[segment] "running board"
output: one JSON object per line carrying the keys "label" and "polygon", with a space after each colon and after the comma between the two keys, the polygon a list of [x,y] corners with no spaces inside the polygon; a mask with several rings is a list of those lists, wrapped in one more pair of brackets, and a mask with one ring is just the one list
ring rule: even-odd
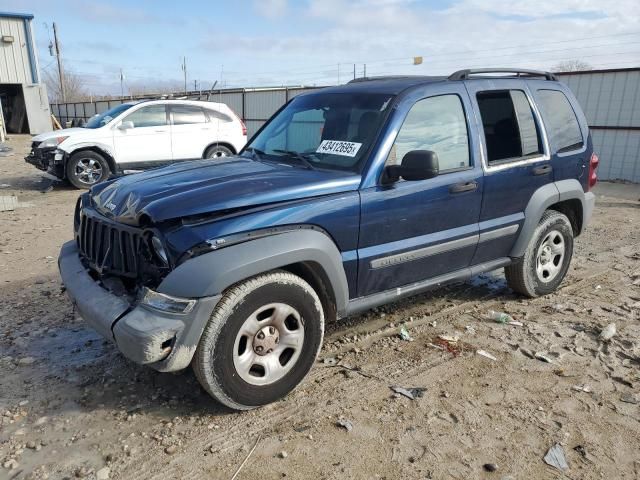
{"label": "running board", "polygon": [[503,257],[498,259],[469,267],[429,279],[404,286],[363,297],[360,297],[349,301],[346,311],[346,316],[352,315],[363,312],[367,310],[411,296],[451,283],[465,281],[479,274],[497,269],[508,265],[512,263],[512,259],[508,257]]}

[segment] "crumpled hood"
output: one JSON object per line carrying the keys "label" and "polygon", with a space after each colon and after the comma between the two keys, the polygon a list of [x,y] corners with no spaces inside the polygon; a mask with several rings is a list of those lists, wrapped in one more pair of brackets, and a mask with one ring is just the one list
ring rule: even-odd
{"label": "crumpled hood", "polygon": [[64,136],[70,136],[75,134],[88,132],[86,128],[74,127],[73,128],[69,128],[51,131],[52,132],[47,132],[37,135],[32,138],[32,141],[36,141],[40,142],[52,138]]}
{"label": "crumpled hood", "polygon": [[217,159],[180,162],[173,165],[123,177],[117,180],[96,185],[90,193],[94,207],[102,214],[123,223],[137,225],[143,215],[148,217],[152,223],[188,216],[214,213],[231,209],[256,206],[355,190],[359,187],[361,176],[350,172],[311,170],[274,163],[260,162],[242,157],[230,157],[222,161]]}

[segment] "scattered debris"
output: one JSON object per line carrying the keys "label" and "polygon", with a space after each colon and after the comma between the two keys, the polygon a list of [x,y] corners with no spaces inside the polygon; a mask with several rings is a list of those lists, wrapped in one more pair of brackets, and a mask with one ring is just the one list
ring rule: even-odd
{"label": "scattered debris", "polygon": [[389,387],[396,393],[404,396],[412,400],[423,397],[424,393],[427,389],[421,387],[407,388],[396,386]]}
{"label": "scattered debris", "polygon": [[459,337],[458,336],[450,335],[439,335],[438,337],[439,339],[449,343],[456,343],[459,341]]}
{"label": "scattered debris", "polygon": [[234,474],[231,478],[231,480],[235,480],[242,469],[248,460],[255,450],[261,438],[261,435],[259,435],[254,445],[238,468]]}
{"label": "scattered debris", "polygon": [[483,469],[488,472],[494,472],[498,470],[498,465],[494,463],[487,463],[483,465]]}
{"label": "scattered debris", "polygon": [[325,357],[323,360],[323,364],[331,366],[335,366],[338,362],[336,358],[337,357]]}
{"label": "scattered debris", "polygon": [[477,350],[477,354],[492,360],[497,362],[497,358],[491,354],[486,351],[482,350]]}
{"label": "scattered debris", "polygon": [[574,385],[572,388],[573,390],[587,393],[591,393],[593,392],[592,388],[588,385],[584,384],[585,385]]}
{"label": "scattered debris", "polygon": [[508,314],[503,312],[498,312],[493,310],[489,310],[487,314],[487,318],[497,323],[506,324],[513,321],[515,320]]}
{"label": "scattered debris", "polygon": [[399,331],[399,336],[402,340],[411,342],[413,339],[409,333],[405,326],[402,326]]}
{"label": "scattered debris", "polygon": [[599,336],[600,340],[606,342],[610,340],[616,335],[616,325],[615,323],[611,323],[605,327],[601,332]]}
{"label": "scattered debris", "polygon": [[544,461],[549,465],[557,469],[561,470],[565,470],[569,468],[565,456],[564,451],[561,445],[556,443],[549,449],[544,457]]}
{"label": "scattered debris", "polygon": [[620,398],[620,402],[621,401],[625,403],[636,404],[640,403],[640,401],[638,398],[638,396],[630,393],[625,393],[627,394],[623,394]]}
{"label": "scattered debris", "polygon": [[177,447],[174,445],[169,445],[171,446],[167,446],[164,451],[165,453],[171,455],[177,452]]}
{"label": "scattered debris", "polygon": [[548,356],[547,356],[546,352],[536,352],[534,355],[535,359],[548,363],[554,363],[552,359]]}
{"label": "scattered debris", "polygon": [[103,467],[96,472],[96,479],[99,480],[108,480],[110,475],[110,469],[107,467]]}
{"label": "scattered debris", "polygon": [[16,196],[13,195],[9,196],[0,196],[0,212],[7,211],[14,211],[18,206],[18,200]]}
{"label": "scattered debris", "polygon": [[353,424],[349,420],[342,418],[341,418],[336,422],[337,426],[344,428],[350,433],[353,429]]}
{"label": "scattered debris", "polygon": [[10,188],[11,186],[10,184],[2,183],[1,185],[0,183],[0,188]]}
{"label": "scattered debris", "polygon": [[278,458],[284,459],[288,457],[288,453],[284,450],[280,452],[278,456],[280,457]]}
{"label": "scattered debris", "polygon": [[587,456],[587,453],[586,448],[582,445],[578,445],[572,449],[577,452],[579,454],[584,458],[588,457]]}

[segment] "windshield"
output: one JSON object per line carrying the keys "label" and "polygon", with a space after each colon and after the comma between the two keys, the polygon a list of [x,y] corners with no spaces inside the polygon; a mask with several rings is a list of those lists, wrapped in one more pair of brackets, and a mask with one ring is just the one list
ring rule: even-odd
{"label": "windshield", "polygon": [[266,126],[245,149],[245,155],[258,155],[263,159],[280,161],[284,160],[302,167],[337,169],[358,171],[365,155],[374,139],[393,96],[386,94],[354,93],[318,93],[296,97],[286,107],[270,120]]}
{"label": "windshield", "polygon": [[106,125],[123,112],[132,107],[132,104],[121,104],[106,111],[102,113],[96,115],[90,118],[84,126],[86,128],[90,128],[92,129],[99,128]]}

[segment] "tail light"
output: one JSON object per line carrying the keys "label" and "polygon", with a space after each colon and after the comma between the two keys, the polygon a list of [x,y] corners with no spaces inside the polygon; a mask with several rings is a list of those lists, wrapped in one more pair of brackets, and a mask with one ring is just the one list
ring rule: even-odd
{"label": "tail light", "polygon": [[247,129],[245,124],[243,121],[236,112],[232,110],[233,113],[239,121],[241,125],[242,129],[242,132],[243,136],[247,136]]}
{"label": "tail light", "polygon": [[591,156],[589,166],[588,190],[594,187],[597,182],[597,173],[596,171],[599,164],[599,158],[597,154],[593,153]]}

